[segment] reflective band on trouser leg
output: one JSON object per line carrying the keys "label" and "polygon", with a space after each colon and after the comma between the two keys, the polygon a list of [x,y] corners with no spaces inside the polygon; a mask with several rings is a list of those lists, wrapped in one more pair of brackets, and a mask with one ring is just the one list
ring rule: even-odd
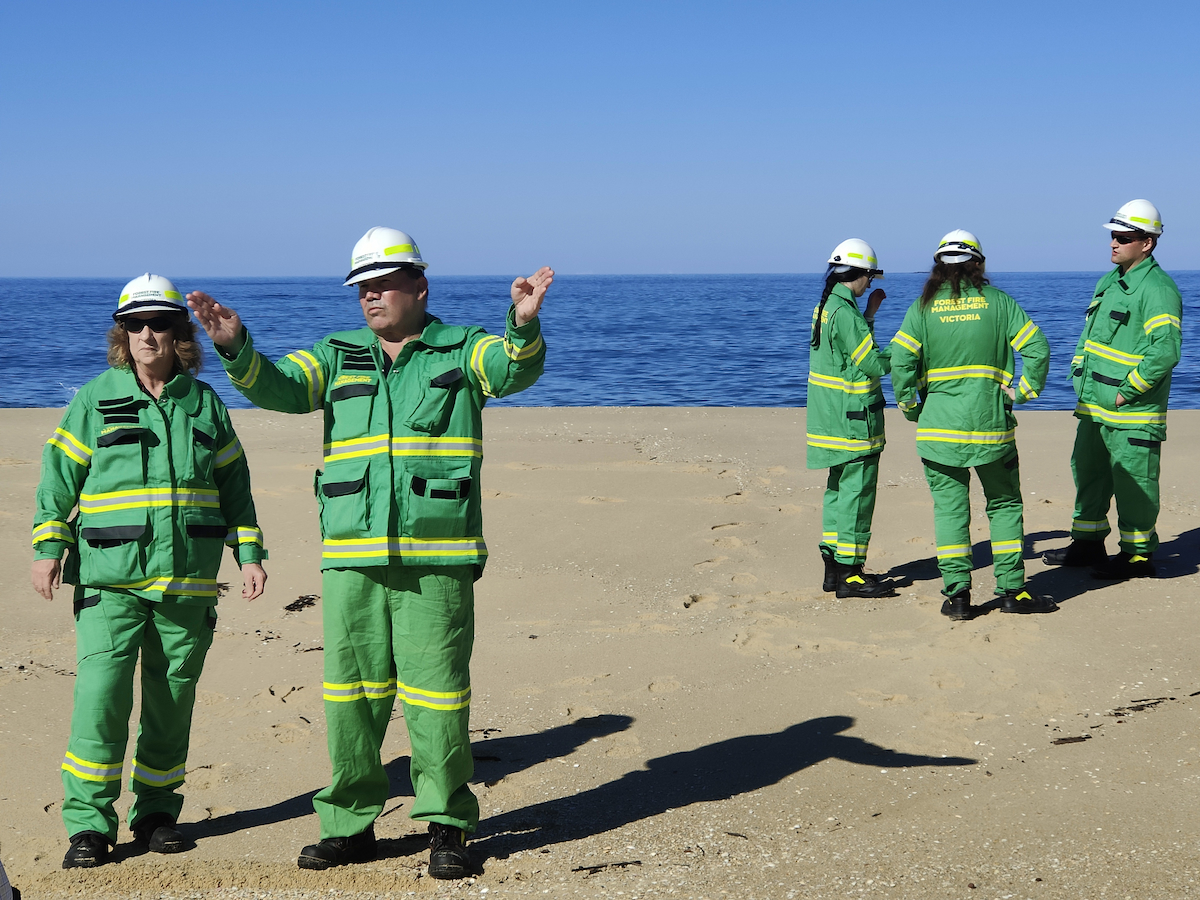
{"label": "reflective band on trouser leg", "polygon": [[1113,492],[1113,473],[1108,451],[1101,433],[1104,426],[1090,419],[1079,419],[1071,461],[1072,472],[1076,489],[1076,496],[1071,536],[1073,541],[1102,541],[1109,532],[1108,514]]}
{"label": "reflective band on trouser leg", "polygon": [[1020,486],[1018,458],[1015,449],[1007,458],[976,467],[976,471],[987,499],[986,510],[989,519],[994,572],[997,591],[1017,590],[1024,586],[1025,576],[1023,561],[1023,501]]}
{"label": "reflective band on trouser leg", "polygon": [[184,798],[177,790],[184,780],[196,686],[213,638],[216,617],[213,607],[182,604],[167,598],[152,604],[152,619],[146,630],[142,651],[142,708],[130,784],[135,797],[128,820],[131,825],[148,815],[162,812],[178,820]]}
{"label": "reflective band on trouser leg", "polygon": [[1160,543],[1155,528],[1160,506],[1160,473],[1161,449],[1159,441],[1145,432],[1101,426],[1101,433],[1112,463],[1112,481],[1117,510],[1117,523],[1120,549],[1134,555],[1148,555],[1154,552]]}
{"label": "reflective band on trouser leg", "polygon": [[479,805],[468,784],[474,771],[469,736],[470,663],[474,631],[472,567],[416,567],[394,565],[387,569],[392,618],[392,631],[400,694],[413,752],[410,773],[415,795],[411,817],[418,820],[436,821],[474,832],[479,821]]}
{"label": "reflective band on trouser leg", "polygon": [[128,724],[133,702],[133,683],[138,654],[151,604],[127,594],[79,587],[75,588],[77,659],[70,741],[61,767],[64,795],[62,818],[69,837],[83,831],[95,831],[116,842],[119,819],[112,805],[120,794],[122,769],[128,737]]}
{"label": "reflective band on trouser leg", "polygon": [[[841,563],[851,565],[863,563],[867,555],[875,504],[879,465],[879,454],[860,458],[830,469],[825,495],[825,509],[822,516],[830,525],[823,530],[836,531],[837,535],[834,545],[835,559]],[[827,509],[833,503],[832,517]]]}
{"label": "reflective band on trouser leg", "polygon": [[949,595],[957,590],[971,585],[973,567],[970,536],[969,469],[945,465],[923,459],[925,475],[931,491],[934,509],[934,523],[938,566],[943,578],[945,594]]}
{"label": "reflective band on trouser leg", "polygon": [[391,628],[385,567],[330,569],[323,572],[324,692],[328,750],[332,769],[332,783],[314,796],[313,805],[320,818],[320,838],[343,837],[364,832],[381,813],[389,792],[389,780],[379,755],[393,708],[396,692],[396,677],[392,654]]}

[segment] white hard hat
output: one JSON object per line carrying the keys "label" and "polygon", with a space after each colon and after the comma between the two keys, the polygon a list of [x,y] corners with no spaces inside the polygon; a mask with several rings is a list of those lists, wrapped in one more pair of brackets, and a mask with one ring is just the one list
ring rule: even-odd
{"label": "white hard hat", "polygon": [[422,258],[418,247],[409,235],[396,229],[377,226],[372,228],[356,243],[352,252],[351,270],[343,285],[347,286],[388,274],[405,267],[415,267],[423,271],[428,265]]}
{"label": "white hard hat", "polygon": [[162,311],[188,313],[188,309],[181,294],[170,280],[162,276],[147,273],[130,281],[122,290],[118,303],[118,308],[113,314],[114,319],[137,312]]}
{"label": "white hard hat", "polygon": [[875,252],[869,244],[860,239],[852,238],[841,242],[834,248],[828,261],[835,273],[842,274],[853,268],[863,269],[877,278],[884,278],[883,271],[879,268]]}
{"label": "white hard hat", "polygon": [[963,263],[973,258],[981,261],[985,259],[980,243],[973,233],[961,229],[955,229],[947,234],[942,238],[934,255],[936,260],[946,263]]}
{"label": "white hard hat", "polygon": [[1125,203],[1111,220],[1103,226],[1108,230],[1124,232],[1137,231],[1154,235],[1161,235],[1163,228],[1159,211],[1150,201],[1142,199],[1137,199]]}

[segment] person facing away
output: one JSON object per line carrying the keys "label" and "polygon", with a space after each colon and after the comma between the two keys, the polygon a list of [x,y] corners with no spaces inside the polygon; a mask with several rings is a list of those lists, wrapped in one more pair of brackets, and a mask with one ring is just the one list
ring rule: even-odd
{"label": "person facing away", "polygon": [[[933,499],[938,566],[944,581],[942,613],[957,621],[971,619],[972,548],[970,533],[969,473],[973,467],[986,495],[997,597],[1003,612],[1044,613],[1058,609],[1054,602],[1025,591],[1023,509],[1013,406],[1037,397],[1046,382],[1050,353],[1047,339],[1013,298],[988,284],[981,244],[972,233],[958,229],[944,236],[935,253],[935,262],[921,295],[908,309],[900,329],[892,341],[892,381],[897,404],[909,420],[917,422],[916,443]],[[1015,381],[1014,350],[1022,355],[1022,375]]]}
{"label": "person facing away", "polygon": [[837,245],[830,256],[823,294],[814,310],[811,331],[806,419],[807,469],[829,468],[823,503],[822,537],[819,547],[824,567],[823,590],[840,598],[893,596],[894,582],[864,572],[876,499],[880,455],[885,443],[881,378],[891,367],[887,352],[876,347],[873,336],[874,316],[887,295],[878,288],[868,298],[865,316],[855,303],[868,289],[873,279],[884,277],[872,247],[861,239],[849,239]]}
{"label": "person facing away", "polygon": [[245,599],[260,597],[267,577],[260,563],[267,557],[251,494],[249,467],[225,406],[210,386],[193,378],[201,364],[201,350],[181,295],[167,278],[146,273],[123,288],[108,339],[109,369],[80,388],[44,449],[34,517],[32,580],[36,591],[48,601],[63,581],[73,584],[77,663],[69,745],[61,766],[65,797],[61,813],[70,841],[63,868],[92,867],[106,863],[119,834],[114,802],[119,797],[137,661],[141,657],[142,708],[130,784],[135,798],[128,817],[136,842],[154,852],[175,853],[191,846],[175,827],[185,798],[178,791],[184,780],[196,686],[216,628],[217,576],[225,545],[231,547],[242,570]]}
{"label": "person facing away", "polygon": [[[1166,423],[1172,371],[1181,359],[1182,298],[1177,285],[1152,256],[1163,229],[1159,210],[1146,199],[1127,202],[1104,227],[1109,230],[1112,268],[1097,284],[1072,361],[1073,384],[1078,398],[1076,439],[1071,459],[1076,495],[1070,545],[1043,553],[1044,560],[1051,565],[1094,566],[1094,576],[1115,581],[1157,574],[1151,557],[1159,544],[1156,525],[1160,504],[1160,443],[1166,439]],[[1107,516],[1115,495],[1120,550],[1112,559],[1106,556],[1105,539],[1111,529]]]}
{"label": "person facing away", "polygon": [[546,350],[537,316],[555,274],[548,266],[512,283],[505,336],[488,335],[482,328],[447,325],[427,313],[427,265],[409,234],[375,226],[354,247],[346,286],[356,286],[366,328],[334,334],[273,364],[258,352],[236,313],[199,291],[187,299],[219,352],[232,383],[256,406],[291,413],[324,412],[324,465],[315,480],[323,542],[324,697],[333,782],[313,799],[320,821],[320,842],[302,848],[298,866],[316,870],[375,858],[374,825],[390,789],[379,753],[396,697],[400,697],[411,744],[411,780],[416,792],[410,818],[430,823],[430,874],[436,878],[462,878],[475,869],[464,844],[479,822],[479,805],[468,784],[473,772],[468,726],[471,691],[469,667],[474,637],[473,586],[487,559],[481,516],[482,409],[488,400],[528,388],[542,374]]}

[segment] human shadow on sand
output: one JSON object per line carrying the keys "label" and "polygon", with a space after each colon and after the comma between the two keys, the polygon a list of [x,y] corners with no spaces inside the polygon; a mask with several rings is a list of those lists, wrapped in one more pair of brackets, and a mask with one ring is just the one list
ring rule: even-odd
{"label": "human shadow on sand", "polygon": [[481,856],[504,858],[516,852],[541,848],[549,844],[579,840],[696,803],[726,800],[776,783],[824,760],[833,759],[879,768],[973,765],[977,760],[960,757],[935,757],[900,753],[859,738],[840,734],[856,724],[849,716],[828,716],[805,721],[775,733],[746,735],[653,759],[640,769],[586,791],[485,818],[472,845]]}
{"label": "human shadow on sand", "polygon": [[[484,738],[472,740],[472,752],[476,762],[476,782],[497,780],[550,759],[567,755],[594,738],[627,730],[635,719],[627,715],[599,715],[580,719],[538,733],[498,738],[487,737],[491,730],[483,730]],[[302,817],[313,813],[312,799],[318,791],[311,790],[271,805],[227,814],[197,823],[179,825],[180,831],[193,841]],[[389,799],[414,796],[409,773],[410,756],[404,754],[384,764],[390,782]],[[424,835],[418,835],[416,840],[403,838],[381,842],[380,855],[384,857],[418,852],[426,847]]]}

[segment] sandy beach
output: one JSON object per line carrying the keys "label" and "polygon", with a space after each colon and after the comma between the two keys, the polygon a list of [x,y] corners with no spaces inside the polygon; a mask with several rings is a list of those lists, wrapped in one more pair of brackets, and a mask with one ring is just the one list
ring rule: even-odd
{"label": "sandy beach", "polygon": [[[1062,604],[1053,616],[1013,616],[994,611],[962,624],[941,617],[931,504],[913,442],[914,426],[890,409],[869,569],[913,578],[896,599],[840,601],[820,591],[819,532],[824,472],[804,469],[804,409],[512,408],[485,412],[484,511],[491,562],[477,588],[472,723],[482,824],[472,846],[483,874],[456,884],[427,878],[425,827],[409,820],[408,742],[398,712],[384,748],[393,796],[377,824],[382,859],[317,874],[296,869],[296,853],[318,836],[310,799],[329,779],[321,696],[321,605],[300,600],[321,593],[316,507],[310,484],[320,455],[320,419],[245,410],[232,414],[248,456],[270,557],[267,594],[248,605],[236,588],[224,598],[196,706],[181,828],[197,847],[179,856],[137,855],[124,824],[113,865],[65,872],[59,764],[67,741],[75,663],[69,588],[47,604],[29,586],[30,528],[41,451],[62,410],[5,409],[0,419],[0,859],[26,898],[103,898],[473,896],[772,898],[1174,898],[1200,895],[1195,809],[1200,805],[1199,649],[1200,477],[1191,456],[1200,439],[1200,411],[1172,411],[1163,456],[1160,579],[1113,584],[1027,560],[1032,589]],[[1068,412],[1025,412],[1019,430],[1028,556],[1066,542],[1074,498],[1069,463],[1075,422]],[[992,595],[987,524],[974,486],[975,602]],[[228,562],[220,579],[240,585],[236,567]]]}

